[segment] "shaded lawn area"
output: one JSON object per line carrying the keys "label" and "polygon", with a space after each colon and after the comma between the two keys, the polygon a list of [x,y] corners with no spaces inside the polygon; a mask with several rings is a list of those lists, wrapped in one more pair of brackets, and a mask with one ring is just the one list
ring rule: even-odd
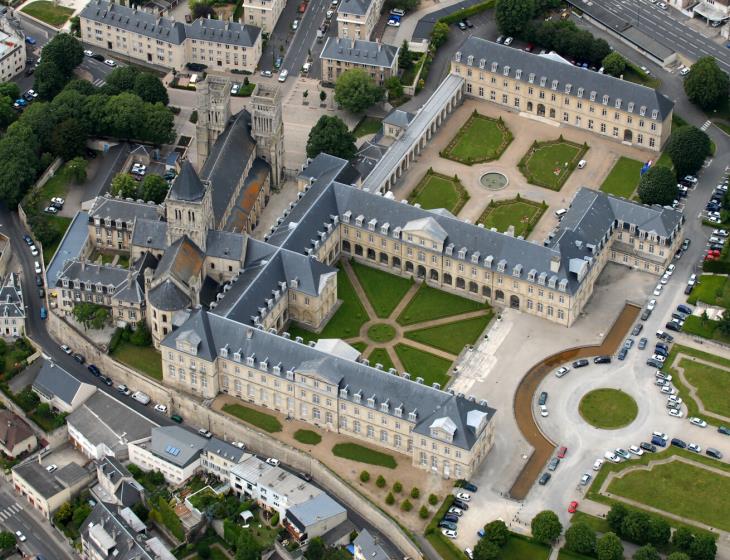
{"label": "shaded lawn area", "polygon": [[489,309],[488,305],[433,288],[423,283],[397,319],[400,325],[407,325],[478,310]]}
{"label": "shaded lawn area", "polygon": [[301,443],[309,445],[316,445],[320,443],[322,439],[320,435],[311,430],[301,429],[296,431],[293,435],[294,438]]}
{"label": "shaded lawn area", "polygon": [[68,162],[59,168],[52,178],[51,177],[41,189],[40,194],[41,201],[45,204],[50,203],[51,198],[58,197],[67,198],[70,185],[72,180],[68,171]]}
{"label": "shaded lawn area", "polygon": [[544,213],[545,209],[541,204],[530,201],[520,200],[515,200],[504,203],[500,203],[486,207],[487,208],[479,219],[477,223],[482,223],[487,229],[496,228],[499,232],[504,232],[508,230],[509,226],[514,226],[514,232],[515,236],[526,236]]}
{"label": "shaded lawn area", "polygon": [[533,542],[525,537],[522,537],[512,534],[505,545],[502,549],[499,558],[502,560],[548,560],[551,550],[548,546],[538,543]]}
{"label": "shaded lawn area", "polygon": [[402,278],[353,261],[351,266],[376,313],[379,318],[387,318],[409,290],[413,282],[411,279]]}
{"label": "shaded lawn area", "polygon": [[608,491],[643,503],[669,513],[700,522],[726,531],[730,529],[730,500],[717,498],[730,495],[730,477],[710,472],[704,468],[677,461],[665,464],[655,465],[648,471],[636,471],[628,473],[620,478],[614,478],[609,485]]}
{"label": "shaded lawn area", "polygon": [[723,334],[719,328],[720,322],[692,315],[688,317],[685,321],[682,331],[688,334],[692,334],[704,338],[721,341],[721,342],[730,343],[730,336]]}
{"label": "shaded lawn area", "polygon": [[570,522],[574,524],[580,521],[588,525],[595,531],[599,533],[604,533],[612,531],[606,519],[587,514],[581,511],[576,511],[576,513],[572,515]]}
{"label": "shaded lawn area", "polygon": [[368,316],[345,272],[339,268],[337,275],[337,283],[338,299],[342,300],[341,305],[319,334],[298,326],[293,325],[288,328],[292,338],[300,336],[307,342],[321,338],[350,338],[358,335],[363,324],[368,320]]}
{"label": "shaded lawn area", "polygon": [[363,463],[394,469],[398,466],[395,459],[392,455],[384,453],[353,443],[342,443],[334,445],[331,451],[335,456]]}
{"label": "shaded lawn area", "polygon": [[353,343],[347,343],[351,346],[355,348],[362,353],[363,352],[367,349],[368,344],[364,342],[355,342]]}
{"label": "shaded lawn area", "polygon": [[670,158],[667,153],[662,153],[658,160],[654,163],[654,165],[668,167],[669,169],[673,169],[673,164]]}
{"label": "shaded lawn area", "polygon": [[120,341],[117,347],[112,354],[114,358],[128,366],[141,372],[157,380],[162,380],[162,371],[161,354],[151,346],[145,347],[136,346],[126,341]]}
{"label": "shaded lawn area", "polygon": [[600,190],[607,193],[626,198],[630,197],[636,189],[638,185],[640,177],[640,170],[644,164],[643,162],[622,156],[616,163],[609,174],[601,185]]}
{"label": "shaded lawn area", "polygon": [[624,80],[646,86],[653,89],[657,89],[661,85],[661,81],[651,75],[646,74],[637,66],[630,63],[626,66],[624,73]]}
{"label": "shaded lawn area", "polygon": [[468,194],[464,188],[458,180],[429,170],[424,177],[414,189],[408,197],[408,202],[411,204],[419,203],[423,209],[427,209],[444,208],[455,215],[459,212],[469,198]]}
{"label": "shaded lawn area", "polygon": [[46,23],[55,27],[61,27],[69,18],[73,13],[73,9],[56,5],[54,2],[47,0],[39,0],[25,6],[21,11]]}
{"label": "shaded lawn area", "polygon": [[411,375],[411,379],[415,380],[417,376],[423,378],[423,384],[430,386],[435,382],[439,383],[443,389],[451,378],[448,373],[452,362],[440,357],[403,344],[397,344],[394,348],[397,355],[406,371]]}
{"label": "shaded lawn area", "polygon": [[512,140],[512,135],[508,128],[500,121],[474,113],[457,133],[443,153],[444,157],[468,164],[495,160],[499,158]]}
{"label": "shaded lawn area", "polygon": [[570,551],[564,548],[561,548],[558,555],[558,560],[594,560],[593,557],[586,556],[576,553]]}
{"label": "shaded lawn area", "polygon": [[730,375],[730,371],[691,361],[684,357],[678,365],[684,369],[686,380],[696,388],[699,397],[707,411],[730,418]]}
{"label": "shaded lawn area", "polygon": [[367,357],[369,361],[370,365],[374,367],[376,363],[380,363],[383,367],[386,372],[391,368],[395,367],[391,359],[389,354],[385,348],[374,348]]}
{"label": "shaded lawn area", "polygon": [[718,305],[724,307],[730,307],[730,286],[727,281],[727,277],[719,275],[709,275],[705,274],[700,277],[691,294],[687,299],[688,303],[693,305],[700,301],[712,305]]}
{"label": "shaded lawn area", "polygon": [[483,316],[458,321],[439,326],[406,332],[404,337],[457,355],[465,345],[473,344],[482,333],[493,316],[491,311]]}
{"label": "shaded lawn area", "polygon": [[381,129],[382,125],[382,119],[371,117],[366,116],[356,125],[352,132],[356,138],[359,138],[371,134],[375,134]]}
{"label": "shaded lawn area", "polygon": [[223,411],[243,421],[259,428],[269,433],[273,433],[282,431],[282,426],[278,419],[274,416],[237,403],[235,404],[227,404],[222,407]]}
{"label": "shaded lawn area", "polygon": [[43,246],[43,256],[45,265],[49,264],[51,260],[58,248],[63,237],[71,222],[71,218],[52,215],[47,215],[45,218],[49,226],[57,232],[57,241],[44,245]]}
{"label": "shaded lawn area", "polygon": [[554,190],[559,190],[572,172],[585,150],[583,146],[563,140],[538,143],[531,155],[527,155],[519,164],[529,182]]}

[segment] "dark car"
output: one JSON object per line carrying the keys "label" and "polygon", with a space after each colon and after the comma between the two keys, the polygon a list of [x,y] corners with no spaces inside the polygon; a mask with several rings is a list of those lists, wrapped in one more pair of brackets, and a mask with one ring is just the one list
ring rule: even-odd
{"label": "dark car", "polygon": [[660,347],[656,347],[655,349],[655,353],[664,357],[668,357],[668,352],[664,349]]}
{"label": "dark car", "polygon": [[606,355],[602,355],[604,356],[596,356],[593,360],[595,364],[607,364],[612,362],[611,357]]}
{"label": "dark car", "polygon": [[670,442],[671,445],[682,449],[686,449],[687,445],[684,441],[678,438],[673,438]]}
{"label": "dark car", "polygon": [[573,362],[572,367],[575,369],[585,367],[589,365],[589,361],[586,359],[580,359]]}
{"label": "dark car", "polygon": [[113,385],[113,381],[112,380],[110,377],[101,375],[100,377],[101,381],[105,383],[107,386],[111,386]]}
{"label": "dark car", "polygon": [[546,472],[541,475],[541,476],[537,482],[541,485],[546,485],[549,481],[551,478],[551,474]]}
{"label": "dark car", "polygon": [[560,459],[556,457],[555,457],[550,460],[548,467],[547,467],[549,471],[555,471],[560,463]]}
{"label": "dark car", "polygon": [[43,299],[45,296],[45,292],[43,288],[41,287],[42,288],[38,288],[38,292],[39,298]]}
{"label": "dark car", "polygon": [[651,443],[660,447],[666,447],[666,440],[656,435],[653,435],[652,438]]}
{"label": "dark car", "polygon": [[628,351],[625,347],[622,347],[619,351],[617,355],[618,360],[624,361],[626,357],[628,352]]}
{"label": "dark car", "polygon": [[463,20],[465,24],[466,24],[468,28],[473,28],[474,26],[472,22],[466,18]]}
{"label": "dark car", "polygon": [[646,451],[652,452],[653,453],[657,451],[657,450],[656,446],[650,443],[645,442],[641,442],[640,444],[640,448]]}
{"label": "dark car", "polygon": [[708,447],[705,452],[706,454],[707,455],[716,459],[721,459],[723,458],[723,454],[718,450],[714,448]]}
{"label": "dark car", "polygon": [[462,488],[470,492],[477,492],[478,488],[475,484],[469,482],[464,480],[465,481],[461,481],[461,488]]}
{"label": "dark car", "polygon": [[456,507],[465,511],[469,509],[469,507],[467,503],[459,499],[455,499],[452,505]]}
{"label": "dark car", "polygon": [[648,320],[652,312],[652,311],[648,309],[644,309],[640,317],[641,320],[644,321]]}
{"label": "dark car", "polygon": [[691,294],[692,291],[694,286],[692,285],[688,285],[685,287],[684,294],[687,295]]}
{"label": "dark car", "polygon": [[540,394],[538,402],[539,405],[545,405],[547,401],[548,397],[548,393],[544,391],[540,393]]}
{"label": "dark car", "polygon": [[101,373],[100,369],[96,366],[93,364],[91,364],[87,366],[87,368],[91,373],[93,375],[96,377],[100,377]]}
{"label": "dark car", "polygon": [[722,434],[730,436],[730,428],[727,427],[723,425],[722,425],[718,427],[718,432]]}
{"label": "dark car", "polygon": [[445,514],[441,521],[446,521],[452,523],[458,523],[459,519],[460,518],[455,515],[449,514]]}
{"label": "dark car", "polygon": [[680,332],[680,328],[678,324],[674,322],[670,321],[665,324],[665,329],[669,330],[676,332]]}
{"label": "dark car", "polygon": [[643,325],[641,324],[636,324],[632,331],[632,335],[634,336],[638,336],[641,332],[643,329]]}
{"label": "dark car", "polygon": [[444,528],[455,531],[457,530],[457,526],[455,523],[448,521],[443,521],[443,520],[438,523],[439,528]]}
{"label": "dark car", "polygon": [[36,274],[35,279],[36,285],[39,287],[43,286],[43,279],[41,275]]}
{"label": "dark car", "polygon": [[170,416],[170,419],[174,422],[178,423],[179,424],[183,422],[183,419],[180,415],[174,414]]}
{"label": "dark car", "polygon": [[278,56],[275,60],[274,64],[274,68],[279,69],[281,66],[283,62],[283,58],[280,56]]}
{"label": "dark car", "polygon": [[646,348],[648,342],[647,338],[642,337],[639,341],[638,348],[640,350],[642,350]]}
{"label": "dark car", "polygon": [[663,363],[653,359],[654,358],[651,358],[647,359],[646,364],[650,366],[660,370],[663,369],[664,364]]}
{"label": "dark car", "polygon": [[664,349],[662,350],[668,351],[669,349],[669,348],[668,344],[661,342],[657,342],[655,346],[657,348]]}
{"label": "dark car", "polygon": [[465,24],[464,21],[459,21],[457,24],[460,30],[465,31],[467,28],[466,22]]}
{"label": "dark car", "polygon": [[691,315],[692,313],[692,309],[686,305],[682,304],[679,304],[676,309],[680,312],[684,313],[687,315]]}
{"label": "dark car", "polygon": [[85,363],[85,357],[79,353],[75,353],[74,352],[73,357],[77,362],[81,364]]}
{"label": "dark car", "polygon": [[97,54],[93,54],[91,58],[92,58],[100,62],[103,62],[105,59],[103,55],[96,53]]}
{"label": "dark car", "polygon": [[504,42],[505,38],[503,35],[500,35],[496,40],[496,41],[498,44],[502,44]]}

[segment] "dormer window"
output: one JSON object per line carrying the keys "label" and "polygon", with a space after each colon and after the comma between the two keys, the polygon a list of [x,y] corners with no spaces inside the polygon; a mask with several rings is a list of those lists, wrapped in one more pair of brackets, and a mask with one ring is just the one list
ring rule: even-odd
{"label": "dormer window", "polygon": [[528,281],[534,282],[537,273],[536,269],[531,269],[528,273],[527,280],[528,278]]}
{"label": "dormer window", "polygon": [[342,217],[342,222],[345,223],[350,223],[351,215],[352,217],[352,212],[348,210],[348,211],[345,212]]}
{"label": "dormer window", "polygon": [[484,266],[491,269],[492,267],[494,257],[492,255],[488,255],[484,260]]}
{"label": "dormer window", "polygon": [[251,355],[246,358],[246,362],[248,366],[254,367],[255,365],[255,355]]}
{"label": "dormer window", "polygon": [[268,371],[268,358],[264,360],[259,362],[259,369],[263,370],[264,371]]}
{"label": "dormer window", "polygon": [[622,104],[622,100],[619,98],[615,100],[615,105],[614,105],[616,109],[620,109]]}
{"label": "dormer window", "polygon": [[241,360],[241,355],[240,351],[236,351],[238,352],[234,352],[233,356],[233,360],[236,362],[240,362]]}
{"label": "dormer window", "polygon": [[565,88],[565,92],[566,94],[570,94],[571,93],[572,85],[570,84],[566,84]]}
{"label": "dormer window", "polygon": [[558,286],[559,291],[564,292],[568,291],[567,290],[568,279],[561,279]]}
{"label": "dormer window", "polygon": [[62,281],[62,285],[67,288],[69,286],[69,282],[68,278],[63,278]]}
{"label": "dormer window", "polygon": [[480,256],[480,252],[476,252],[471,255],[471,262],[477,264],[478,264]]}
{"label": "dormer window", "polygon": [[472,66],[473,64],[474,56],[472,55],[468,55],[467,60],[467,64],[468,66]]}
{"label": "dormer window", "polygon": [[377,220],[374,218],[368,222],[368,230],[372,231],[376,231],[375,230],[377,224]]}
{"label": "dormer window", "polygon": [[646,111],[646,107],[645,106],[641,106],[640,109],[640,114],[641,116],[645,116]]}
{"label": "dormer window", "polygon": [[415,410],[411,412],[410,411],[408,417],[409,421],[414,422],[416,422],[417,418],[417,410]]}
{"label": "dormer window", "polygon": [[557,90],[558,86],[558,80],[552,80],[551,89],[553,90]]}
{"label": "dormer window", "polygon": [[347,387],[340,389],[340,397],[343,398],[347,398],[348,394],[348,390]]}
{"label": "dormer window", "polygon": [[289,380],[293,381],[294,379],[294,371],[290,369],[286,371],[286,376],[287,380]]}
{"label": "dormer window", "polygon": [[381,234],[386,235],[388,234],[389,226],[390,228],[389,223],[386,223],[382,225],[380,229]]}
{"label": "dormer window", "polygon": [[359,215],[356,219],[356,226],[361,227],[362,227],[363,221],[364,221],[364,217],[363,215]]}
{"label": "dormer window", "polygon": [[609,101],[609,96],[607,95],[603,95],[602,99],[602,103],[605,105],[607,105]]}
{"label": "dormer window", "polygon": [[220,349],[219,353],[220,357],[224,358],[228,358],[229,350],[227,344],[226,346]]}
{"label": "dormer window", "polygon": [[367,406],[373,408],[375,407],[375,398],[376,397],[372,396],[367,399]]}
{"label": "dormer window", "polygon": [[513,276],[518,277],[520,277],[523,268],[521,264],[518,264],[513,267]]}
{"label": "dormer window", "polygon": [[656,110],[652,110],[651,118],[655,120],[658,118],[658,111]]}
{"label": "dormer window", "polygon": [[479,67],[480,69],[484,69],[485,67],[486,61],[483,57],[479,62]]}
{"label": "dormer window", "polygon": [[505,66],[503,69],[503,76],[509,76],[510,66]]}
{"label": "dormer window", "polygon": [[402,417],[402,408],[403,407],[399,406],[395,408],[394,411],[395,416],[399,418]]}
{"label": "dormer window", "polygon": [[507,260],[503,259],[498,262],[497,269],[498,272],[504,272],[507,264]]}
{"label": "dormer window", "polygon": [[458,257],[461,259],[465,259],[467,250],[465,247],[462,247],[458,252]]}
{"label": "dormer window", "polygon": [[453,252],[454,245],[453,244],[449,244],[446,248],[445,251],[448,256],[451,256]]}
{"label": "dormer window", "polygon": [[547,78],[543,76],[540,79],[540,85],[541,87],[545,87],[547,80]]}
{"label": "dormer window", "polygon": [[530,73],[528,77],[528,81],[530,84],[534,83],[535,75],[534,73]]}
{"label": "dormer window", "polygon": [[454,56],[454,58],[456,62],[460,62],[461,60],[461,52],[459,51],[457,51]]}
{"label": "dormer window", "polygon": [[492,62],[491,67],[491,72],[496,73],[498,68],[498,63],[496,62]]}
{"label": "dormer window", "polygon": [[595,101],[596,97],[596,93],[595,91],[591,91],[590,94],[590,101]]}
{"label": "dormer window", "polygon": [[389,404],[387,401],[383,403],[381,403],[380,407],[380,411],[386,413],[390,412],[389,411]]}
{"label": "dormer window", "polygon": [[360,391],[357,392],[359,393],[354,394],[353,397],[353,401],[356,403],[360,403],[361,401],[361,397],[362,395]]}
{"label": "dormer window", "polygon": [[515,78],[519,80],[521,79],[522,75],[522,71],[521,69],[517,69],[515,74]]}
{"label": "dormer window", "polygon": [[628,112],[633,112],[634,108],[634,102],[629,102],[627,108]]}
{"label": "dormer window", "polygon": [[580,99],[581,98],[583,97],[584,89],[585,88],[579,87],[577,91],[577,95]]}

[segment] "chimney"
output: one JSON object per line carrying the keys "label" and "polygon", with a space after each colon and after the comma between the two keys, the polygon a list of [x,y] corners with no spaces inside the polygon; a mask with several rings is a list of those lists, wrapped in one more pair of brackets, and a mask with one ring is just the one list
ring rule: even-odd
{"label": "chimney", "polygon": [[558,256],[552,256],[550,262],[550,268],[551,272],[557,273],[559,271],[560,267],[560,257]]}

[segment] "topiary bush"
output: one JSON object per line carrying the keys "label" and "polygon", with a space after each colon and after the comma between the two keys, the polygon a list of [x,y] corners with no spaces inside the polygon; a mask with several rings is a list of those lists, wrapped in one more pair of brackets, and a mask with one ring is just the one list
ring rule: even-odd
{"label": "topiary bush", "polygon": [[411,502],[407,499],[401,503],[401,509],[404,511],[408,512],[412,510],[413,506]]}
{"label": "topiary bush", "polygon": [[422,506],[419,510],[419,517],[422,519],[427,519],[429,515],[429,511],[427,507],[426,506]]}
{"label": "topiary bush", "polygon": [[381,475],[379,475],[376,480],[376,483],[377,487],[382,488],[384,488],[386,485],[386,479]]}
{"label": "topiary bush", "polygon": [[438,496],[432,493],[432,494],[429,495],[428,499],[428,503],[431,505],[436,505],[438,502]]}
{"label": "topiary bush", "polygon": [[366,483],[370,480],[370,475],[368,471],[364,470],[360,473],[360,478],[361,482]]}
{"label": "topiary bush", "polygon": [[395,499],[392,493],[393,492],[389,492],[385,500],[386,504],[391,505],[392,505],[395,503]]}
{"label": "topiary bush", "polygon": [[402,491],[402,484],[398,481],[396,481],[393,485],[393,491],[397,493],[403,492]]}
{"label": "topiary bush", "polygon": [[416,487],[413,487],[410,493],[411,498],[416,499],[418,499],[420,496],[420,489]]}

